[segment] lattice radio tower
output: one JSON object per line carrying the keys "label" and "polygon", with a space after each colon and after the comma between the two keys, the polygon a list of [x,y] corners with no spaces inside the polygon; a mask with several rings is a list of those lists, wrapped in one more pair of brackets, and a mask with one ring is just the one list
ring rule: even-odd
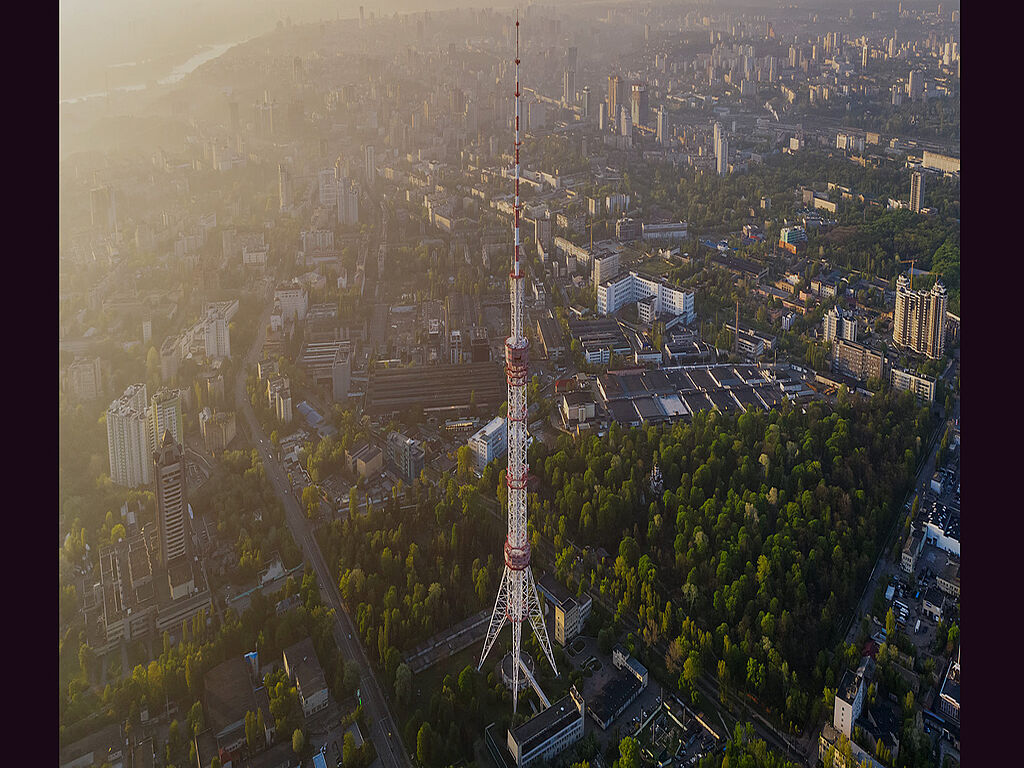
{"label": "lattice radio tower", "polygon": [[511,333],[505,344],[508,402],[507,428],[508,438],[508,462],[506,482],[508,489],[508,532],[504,547],[505,567],[478,667],[480,669],[506,621],[510,622],[512,633],[511,669],[512,674],[513,710],[517,708],[521,669],[520,654],[523,621],[529,621],[540,645],[558,676],[530,564],[531,550],[527,529],[527,480],[528,468],[526,460],[527,419],[528,345],[524,330],[524,278],[520,256],[520,202],[519,191],[520,169],[520,149],[519,22],[516,18],[515,162],[514,252],[510,275]]}

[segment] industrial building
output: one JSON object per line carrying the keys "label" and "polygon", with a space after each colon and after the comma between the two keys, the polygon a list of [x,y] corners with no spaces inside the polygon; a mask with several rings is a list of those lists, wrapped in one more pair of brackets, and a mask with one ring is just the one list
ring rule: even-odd
{"label": "industrial building", "polygon": [[503,366],[498,361],[452,365],[423,366],[385,369],[375,367],[369,374],[365,411],[372,416],[386,416],[419,406],[429,415],[446,418],[469,413],[472,406],[485,412],[494,412],[507,397]]}
{"label": "industrial building", "polygon": [[334,401],[343,403],[347,401],[350,383],[351,369],[351,341],[331,341],[329,342],[306,342],[296,363],[307,373],[314,386],[319,386],[329,390]]}
{"label": "industrial building", "polygon": [[585,359],[588,364],[608,364],[611,354],[622,356],[632,354],[632,348],[617,321],[611,318],[585,320],[569,320],[569,331],[574,340],[579,342]]}
{"label": "industrial building", "polygon": [[644,371],[636,369],[598,375],[598,392],[610,420],[626,426],[638,426],[691,418],[701,410],[715,410],[727,414],[745,411],[750,408],[769,409],[778,405],[785,399],[796,399],[804,394],[805,388],[802,382],[794,381],[785,369],[765,366],[739,365],[712,365]]}

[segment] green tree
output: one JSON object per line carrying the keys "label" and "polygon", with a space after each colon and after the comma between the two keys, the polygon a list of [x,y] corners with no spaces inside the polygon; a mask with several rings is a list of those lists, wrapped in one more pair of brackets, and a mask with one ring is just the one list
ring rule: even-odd
{"label": "green tree", "polygon": [[431,761],[433,736],[432,730],[429,722],[424,722],[421,726],[418,733],[416,742],[417,746],[417,758],[421,765],[425,766],[430,765]]}
{"label": "green tree", "polygon": [[620,758],[618,762],[619,768],[640,768],[640,752],[639,745],[635,738],[627,736],[621,740],[619,746]]}
{"label": "green tree", "polygon": [[300,755],[304,752],[306,744],[306,739],[301,729],[297,728],[293,731],[292,740],[292,750],[298,755]]}
{"label": "green tree", "polygon": [[358,749],[356,745],[354,735],[350,732],[346,731],[343,738],[342,753],[342,761],[344,768],[353,768],[356,764],[358,756]]}
{"label": "green tree", "polygon": [[397,701],[403,705],[407,704],[411,696],[411,684],[412,676],[411,671],[407,664],[403,662],[397,668],[395,672],[395,691]]}

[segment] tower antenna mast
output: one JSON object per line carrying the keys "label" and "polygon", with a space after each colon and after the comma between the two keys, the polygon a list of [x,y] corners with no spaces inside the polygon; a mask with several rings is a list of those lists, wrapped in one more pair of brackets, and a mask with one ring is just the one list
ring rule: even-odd
{"label": "tower antenna mast", "polygon": [[514,174],[515,193],[514,208],[514,249],[510,275],[511,332],[505,343],[506,370],[508,393],[507,429],[508,437],[508,463],[506,477],[508,492],[508,530],[504,548],[505,567],[478,666],[481,668],[506,621],[511,624],[512,636],[511,667],[513,711],[517,709],[521,675],[521,636],[523,623],[528,620],[541,647],[557,676],[557,671],[530,565],[531,549],[527,529],[527,486],[528,468],[526,459],[527,421],[528,343],[525,336],[524,321],[524,277],[520,255],[520,136],[521,96],[519,78],[519,22],[517,13],[516,28],[516,59]]}

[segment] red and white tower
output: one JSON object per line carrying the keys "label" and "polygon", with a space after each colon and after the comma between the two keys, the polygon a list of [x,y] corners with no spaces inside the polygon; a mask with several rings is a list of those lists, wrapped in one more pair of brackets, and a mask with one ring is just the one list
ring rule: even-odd
{"label": "red and white tower", "polygon": [[514,712],[517,706],[521,669],[520,654],[523,621],[529,622],[556,675],[557,671],[530,565],[531,550],[527,528],[527,482],[528,468],[526,459],[527,421],[528,347],[524,326],[524,305],[525,283],[520,256],[520,202],[519,191],[520,169],[520,124],[521,108],[519,78],[519,22],[517,18],[516,25],[515,157],[514,251],[510,275],[511,333],[505,344],[508,402],[507,428],[508,438],[508,463],[506,480],[508,489],[508,532],[504,547],[505,568],[478,667],[482,665],[506,621],[510,622],[512,631],[511,669]]}

